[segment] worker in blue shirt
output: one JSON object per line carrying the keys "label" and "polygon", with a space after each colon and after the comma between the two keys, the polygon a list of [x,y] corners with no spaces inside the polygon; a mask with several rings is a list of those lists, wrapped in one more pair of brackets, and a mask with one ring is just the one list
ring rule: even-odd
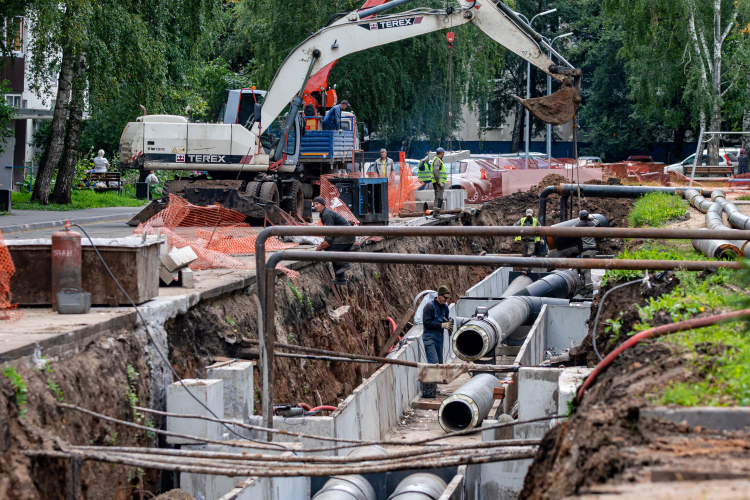
{"label": "worker in blue shirt", "polygon": [[[422,338],[428,363],[435,364],[443,364],[443,345],[444,329],[448,329],[452,334],[453,326],[453,319],[449,318],[449,309],[447,304],[450,299],[451,295],[447,286],[441,285],[438,289],[437,297],[432,301],[426,304],[423,311],[423,334]],[[437,386],[434,384],[423,384],[423,397],[428,398],[435,398],[437,391]]]}
{"label": "worker in blue shirt", "polygon": [[323,130],[338,130],[338,132],[342,132],[341,119],[342,111],[345,111],[349,105],[348,101],[344,100],[340,104],[332,106],[324,118],[322,123],[323,127]]}

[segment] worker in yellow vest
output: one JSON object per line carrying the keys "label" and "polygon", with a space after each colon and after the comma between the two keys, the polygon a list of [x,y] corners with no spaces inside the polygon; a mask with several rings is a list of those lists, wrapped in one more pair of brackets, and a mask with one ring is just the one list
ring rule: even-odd
{"label": "worker in yellow vest", "polygon": [[[538,236],[516,236],[515,241],[521,241],[521,253],[522,257],[533,257],[535,252],[535,244],[541,240]],[[514,226],[528,226],[537,227],[537,220],[534,216],[534,213],[532,209],[527,209],[525,217],[520,219]],[[521,270],[524,274],[528,274],[530,272],[530,268]]]}
{"label": "worker in yellow vest", "polygon": [[433,210],[433,217],[437,219],[442,208],[445,187],[447,182],[447,174],[443,160],[445,152],[443,148],[439,147],[436,151],[436,155],[431,162],[433,188],[435,195]]}

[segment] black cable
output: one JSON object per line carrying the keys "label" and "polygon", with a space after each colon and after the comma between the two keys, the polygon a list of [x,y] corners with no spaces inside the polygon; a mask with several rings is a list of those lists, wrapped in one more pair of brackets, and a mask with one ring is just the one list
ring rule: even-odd
{"label": "black cable", "polygon": [[646,271],[645,277],[616,286],[608,290],[601,298],[598,306],[592,333],[592,344],[595,354],[600,362],[604,358],[599,354],[596,343],[596,335],[598,323],[602,308],[602,306],[608,295],[612,292],[618,289],[631,285],[639,283],[647,283],[650,288],[650,284],[648,281],[648,272]]}
{"label": "black cable", "polygon": [[[87,233],[79,224],[73,223],[71,225],[79,228],[88,239],[101,262],[119,289],[128,300],[143,323],[146,333],[154,348],[161,358],[164,363],[168,366],[173,375],[189,395],[212,415],[216,419],[221,420],[212,410],[195,396],[188,388],[173,368],[171,364],[159,348],[155,340],[152,336],[147,323],[141,312],[132,299],[122,287],[99,252],[91,237]],[[221,423],[228,431],[242,439],[261,444],[269,444],[284,449],[285,447],[279,444],[271,442],[266,443],[261,441],[248,438],[238,433],[229,427],[226,423]]]}

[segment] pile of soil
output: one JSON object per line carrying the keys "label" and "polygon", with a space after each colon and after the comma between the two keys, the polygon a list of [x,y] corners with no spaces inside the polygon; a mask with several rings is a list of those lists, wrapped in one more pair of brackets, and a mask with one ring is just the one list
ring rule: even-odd
{"label": "pile of soil", "polygon": [[585,493],[588,488],[605,482],[609,485],[633,482],[650,482],[654,471],[683,474],[699,469],[701,473],[720,474],[729,470],[746,471],[750,465],[750,453],[745,433],[720,433],[655,419],[641,418],[641,412],[655,394],[655,389],[676,382],[692,380],[694,367],[692,355],[663,342],[653,342],[646,345],[638,345],[619,356],[586,394],[582,403],[571,418],[550,430],[542,441],[539,452],[526,477],[519,500],[552,500]]}
{"label": "pile of soil", "polygon": [[[531,187],[528,191],[500,197],[486,203],[476,221],[476,225],[512,225],[519,221],[525,214],[526,209],[532,208],[538,218],[539,194],[544,188],[564,183],[569,183],[569,179],[559,174],[549,174],[543,178],[539,184]],[[628,227],[628,216],[634,205],[632,199],[613,198],[580,198],[580,209],[584,209],[593,214],[598,212],[608,218],[611,227]],[[492,253],[520,253],[520,245],[512,238],[496,238],[491,241],[482,241],[483,248]],[[546,225],[552,225],[560,222],[559,195],[552,194],[547,197]],[[600,254],[616,255],[625,248],[621,239],[603,239],[598,239],[598,250]],[[574,216],[579,212],[579,205],[577,197],[571,197]],[[587,184],[607,184],[601,181],[592,180]]]}
{"label": "pile of soil", "polygon": [[[597,349],[603,358],[626,340],[633,326],[640,321],[637,307],[646,305],[651,298],[657,298],[663,294],[670,293],[679,283],[679,279],[670,272],[663,275],[661,281],[652,284],[650,288],[643,284],[634,284],[617,289],[608,295],[601,311],[596,333]],[[589,333],[575,353],[574,366],[588,366],[592,367],[599,362],[593,349],[592,335],[597,312],[600,307],[601,300],[608,291],[616,286],[622,285],[625,281],[612,282],[601,288],[592,303],[591,314],[588,322]],[[650,322],[654,327],[673,322],[668,314],[660,312]],[[607,320],[617,320],[622,324],[618,335],[613,331],[607,331]]]}
{"label": "pile of soil", "polygon": [[[586,493],[587,488],[604,483],[608,485],[631,482],[651,482],[653,470],[660,474],[684,473],[700,469],[701,474],[750,469],[750,447],[745,433],[721,433],[655,419],[641,418],[641,412],[656,400],[663,389],[675,383],[701,381],[727,348],[722,345],[700,345],[697,350],[688,350],[664,341],[648,340],[621,353],[586,392],[571,418],[550,430],[544,437],[538,454],[530,468],[519,500],[551,500]],[[634,323],[639,321],[636,305],[670,292],[680,283],[676,276],[667,275],[649,289],[641,285],[632,285],[613,291],[602,305],[600,297],[619,282],[605,286],[592,303],[588,335],[577,352],[576,364],[592,366],[598,362],[592,348],[591,333],[596,312],[602,306],[597,335],[597,347],[603,357],[627,339]],[[606,319],[619,318],[622,324],[619,335],[604,331]],[[672,323],[670,315],[661,311],[649,323],[655,326]]]}

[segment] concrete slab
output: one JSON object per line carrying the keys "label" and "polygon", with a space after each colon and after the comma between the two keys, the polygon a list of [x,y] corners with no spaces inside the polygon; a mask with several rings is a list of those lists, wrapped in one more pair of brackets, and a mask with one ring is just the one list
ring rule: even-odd
{"label": "concrete slab", "polygon": [[221,379],[224,383],[224,418],[238,420],[244,422],[252,415],[253,395],[253,371],[254,363],[250,362],[235,362],[216,368],[211,368],[207,369],[207,379]]}
{"label": "concrete slab", "polygon": [[748,431],[750,427],[750,408],[746,407],[692,407],[678,408],[657,407],[640,410],[640,418],[660,418],[676,423],[686,422],[691,427],[701,426],[706,429],[711,429],[729,431]]}
{"label": "concrete slab", "polygon": [[519,410],[518,419],[522,421],[555,415],[558,411],[559,391],[559,381],[562,370],[550,368],[520,367],[518,381],[518,392]]}

